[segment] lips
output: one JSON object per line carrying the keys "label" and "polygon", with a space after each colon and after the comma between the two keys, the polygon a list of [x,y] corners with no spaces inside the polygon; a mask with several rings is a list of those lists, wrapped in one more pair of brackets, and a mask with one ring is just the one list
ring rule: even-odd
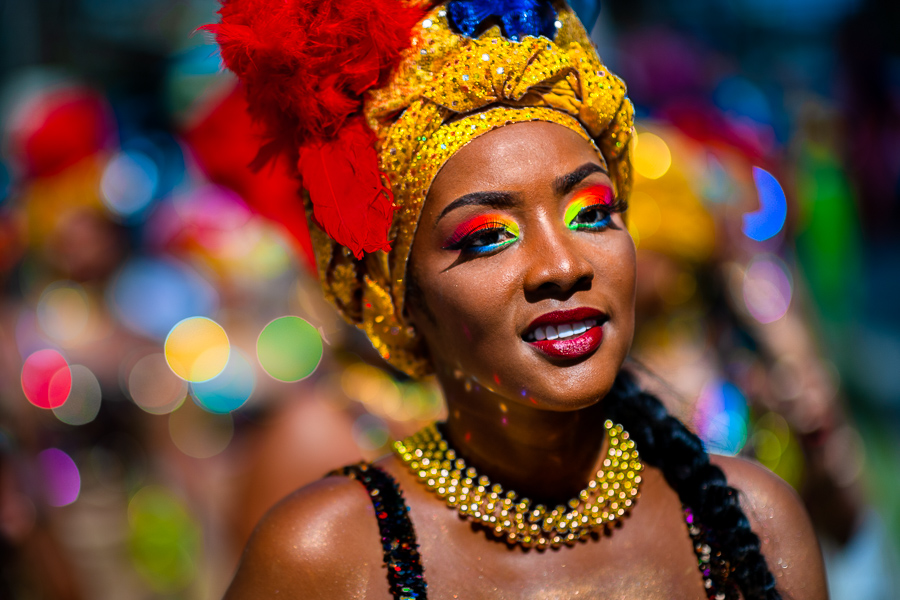
{"label": "lips", "polygon": [[608,316],[596,309],[583,307],[575,309],[548,313],[534,320],[528,327],[522,337],[528,343],[549,357],[571,359],[587,355],[600,345],[603,335],[602,325],[608,320]]}

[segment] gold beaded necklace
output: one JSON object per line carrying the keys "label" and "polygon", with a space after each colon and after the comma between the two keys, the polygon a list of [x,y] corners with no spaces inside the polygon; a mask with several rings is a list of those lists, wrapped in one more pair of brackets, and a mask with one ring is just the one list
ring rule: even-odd
{"label": "gold beaded necklace", "polygon": [[604,425],[609,439],[607,455],[596,475],[579,494],[568,502],[568,508],[560,505],[549,511],[541,504],[533,505],[529,499],[520,497],[513,491],[505,491],[502,487],[466,464],[448,444],[434,423],[392,446],[394,451],[416,477],[447,504],[465,518],[490,529],[498,537],[505,537],[507,542],[524,546],[542,548],[573,544],[601,526],[608,526],[621,517],[635,502],[639,494],[642,466],[635,444],[621,426],[607,420]]}

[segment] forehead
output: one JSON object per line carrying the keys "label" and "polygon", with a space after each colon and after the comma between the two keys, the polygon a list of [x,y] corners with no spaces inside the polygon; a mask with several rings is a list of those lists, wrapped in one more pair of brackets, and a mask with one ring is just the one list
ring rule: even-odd
{"label": "forehead", "polygon": [[572,130],[554,123],[533,121],[506,125],[476,138],[447,160],[432,183],[427,198],[448,201],[460,195],[477,191],[505,190],[510,191],[541,187],[551,184],[554,179],[590,162],[602,165],[601,160],[592,145]]}

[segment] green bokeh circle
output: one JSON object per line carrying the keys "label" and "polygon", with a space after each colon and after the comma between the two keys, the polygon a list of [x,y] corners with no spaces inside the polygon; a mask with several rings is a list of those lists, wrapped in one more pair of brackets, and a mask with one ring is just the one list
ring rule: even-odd
{"label": "green bokeh circle", "polygon": [[320,363],[323,353],[323,343],[319,333],[315,327],[303,319],[295,316],[286,316],[271,321],[262,331],[257,342],[257,354],[260,365],[273,378],[288,382],[298,381],[312,374]]}

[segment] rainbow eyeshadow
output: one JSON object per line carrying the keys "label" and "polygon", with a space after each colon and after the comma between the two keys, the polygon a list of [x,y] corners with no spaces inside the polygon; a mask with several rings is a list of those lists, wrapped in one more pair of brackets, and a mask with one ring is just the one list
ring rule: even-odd
{"label": "rainbow eyeshadow", "polygon": [[470,219],[459,225],[443,246],[444,249],[457,250],[478,254],[491,252],[514,242],[518,239],[520,231],[518,225],[507,216],[496,214],[484,214]]}
{"label": "rainbow eyeshadow", "polygon": [[[610,220],[610,206],[613,202],[612,190],[606,185],[596,185],[579,191],[572,197],[567,206],[564,215],[564,220],[568,228],[575,230],[580,229],[596,229],[606,227]],[[603,217],[600,221],[585,223],[574,222],[578,216],[596,209]]]}

